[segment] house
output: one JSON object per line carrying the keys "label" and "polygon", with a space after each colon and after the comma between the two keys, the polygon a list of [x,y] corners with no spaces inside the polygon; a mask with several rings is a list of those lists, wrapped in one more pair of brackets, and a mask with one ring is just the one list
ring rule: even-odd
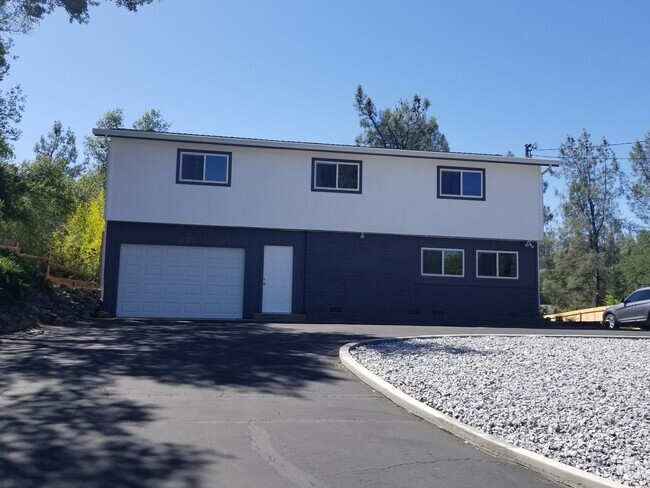
{"label": "house", "polygon": [[537,315],[539,305],[538,245],[543,233],[542,167],[555,164],[549,161],[478,154],[443,153],[169,133],[96,129],[93,134],[110,139],[105,211],[106,227],[103,254],[103,299],[106,310],[119,317],[306,320],[316,322],[458,324],[525,323]]}

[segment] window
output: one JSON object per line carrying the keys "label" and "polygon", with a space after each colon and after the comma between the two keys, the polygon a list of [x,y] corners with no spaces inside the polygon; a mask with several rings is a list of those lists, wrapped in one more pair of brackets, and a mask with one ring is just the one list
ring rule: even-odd
{"label": "window", "polygon": [[361,193],[361,161],[318,159],[313,158],[312,161],[312,191],[329,191],[342,192]]}
{"label": "window", "polygon": [[482,278],[499,278],[518,279],[518,252],[490,251],[477,251],[477,277]]}
{"label": "window", "polygon": [[650,290],[637,290],[625,299],[625,302],[628,303],[650,300]]}
{"label": "window", "polygon": [[232,153],[226,152],[198,152],[178,150],[177,183],[201,184],[230,186],[231,161]]}
{"label": "window", "polygon": [[449,167],[438,167],[438,198],[452,198],[485,200],[485,183],[484,178],[485,170],[481,169],[453,168]]}
{"label": "window", "polygon": [[421,274],[427,276],[447,276],[464,277],[464,251],[455,249],[442,249],[422,248],[421,253]]}

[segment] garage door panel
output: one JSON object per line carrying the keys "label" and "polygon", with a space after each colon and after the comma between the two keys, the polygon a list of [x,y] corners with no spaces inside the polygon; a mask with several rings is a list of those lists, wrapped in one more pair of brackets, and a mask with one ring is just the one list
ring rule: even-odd
{"label": "garage door panel", "polygon": [[202,267],[198,266],[190,266],[186,268],[186,275],[189,277],[202,277],[204,273],[204,269]]}
{"label": "garage door panel", "polygon": [[175,247],[169,246],[170,247],[165,247],[164,250],[165,255],[169,258],[182,258],[184,254],[184,248],[179,247]]}
{"label": "garage door panel", "polygon": [[185,285],[185,289],[184,291],[186,296],[190,296],[201,295],[202,289],[203,288],[199,285]]}
{"label": "garage door panel", "polygon": [[179,246],[165,246],[124,244],[121,248],[120,272],[118,282],[117,316],[138,317],[201,318],[241,318],[243,311],[244,268],[245,254],[243,249],[229,248],[214,248]]}
{"label": "garage door panel", "polygon": [[152,258],[162,257],[164,254],[164,250],[162,247],[156,246],[150,246],[145,248],[144,249],[144,254],[148,257],[154,257]]}
{"label": "garage door panel", "polygon": [[140,284],[127,282],[123,284],[123,292],[125,295],[132,294],[137,294],[139,290],[139,285]]}
{"label": "garage door panel", "polygon": [[145,313],[157,314],[160,310],[160,304],[157,302],[144,302],[142,308]]}
{"label": "garage door panel", "polygon": [[158,295],[160,294],[162,290],[162,286],[159,284],[154,284],[146,283],[141,287],[143,295],[144,294],[153,295]]}
{"label": "garage door panel", "polygon": [[125,313],[129,313],[133,312],[134,313],[138,311],[138,303],[134,302],[124,301],[121,308]]}
{"label": "garage door panel", "polygon": [[176,284],[170,285],[172,284],[167,284],[165,287],[165,294],[169,296],[176,296],[180,294],[181,292],[181,285]]}
{"label": "garage door panel", "polygon": [[174,315],[179,314],[182,310],[181,304],[177,302],[165,302],[163,305],[163,310],[166,314],[170,314]]}
{"label": "garage door panel", "polygon": [[165,269],[165,274],[166,276],[175,277],[179,277],[183,275],[183,270],[182,266],[178,265],[167,265]]}
{"label": "garage door panel", "polygon": [[151,277],[157,277],[161,276],[162,272],[162,266],[158,265],[146,265],[145,268],[145,275]]}
{"label": "garage door panel", "polygon": [[141,266],[138,264],[129,264],[122,267],[121,271],[121,275],[126,276],[134,275],[135,276],[139,276],[141,273]]}
{"label": "garage door panel", "polygon": [[136,246],[130,246],[127,248],[123,248],[122,251],[123,255],[128,257],[129,256],[140,256],[144,249],[140,247]]}

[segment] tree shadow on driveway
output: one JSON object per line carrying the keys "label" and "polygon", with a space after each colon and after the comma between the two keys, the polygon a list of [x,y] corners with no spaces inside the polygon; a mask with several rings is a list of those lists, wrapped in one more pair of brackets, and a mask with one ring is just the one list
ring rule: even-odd
{"label": "tree shadow on driveway", "polygon": [[274,395],[301,396],[300,389],[310,381],[337,381],[326,355],[334,359],[339,347],[346,342],[370,338],[359,335],[300,331],[255,324],[160,322],[144,320],[113,320],[49,328],[40,336],[17,335],[0,337],[0,488],[55,486],[78,487],[122,487],[199,486],[201,470],[230,456],[223,453],[182,444],[157,442],[138,433],[141,428],[159,418],[155,407],[113,394],[111,386],[119,378],[144,379],[167,385],[188,385],[206,389],[233,388]]}

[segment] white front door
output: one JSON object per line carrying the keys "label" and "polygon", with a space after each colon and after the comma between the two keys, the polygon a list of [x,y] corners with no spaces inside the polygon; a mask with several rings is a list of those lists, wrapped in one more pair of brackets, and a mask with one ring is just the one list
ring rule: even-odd
{"label": "white front door", "polygon": [[263,287],[263,294],[262,313],[292,313],[292,307],[293,247],[289,246],[264,246]]}

